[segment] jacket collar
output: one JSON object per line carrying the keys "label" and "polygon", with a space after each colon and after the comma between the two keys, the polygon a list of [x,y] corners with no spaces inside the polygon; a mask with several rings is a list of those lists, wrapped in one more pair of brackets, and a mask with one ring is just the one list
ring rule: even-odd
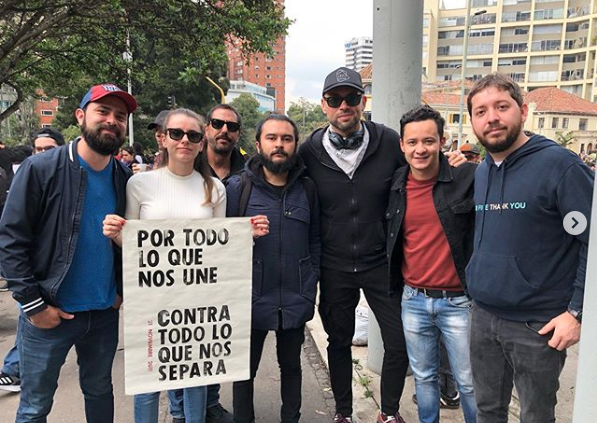
{"label": "jacket collar", "polygon": [[[245,166],[245,170],[247,173],[254,181],[262,183],[267,186],[263,172],[262,166],[257,155],[253,155],[246,163]],[[296,162],[295,167],[290,170],[285,188],[286,189],[290,186],[303,175],[305,170],[305,166],[303,161],[301,157],[295,152]]]}

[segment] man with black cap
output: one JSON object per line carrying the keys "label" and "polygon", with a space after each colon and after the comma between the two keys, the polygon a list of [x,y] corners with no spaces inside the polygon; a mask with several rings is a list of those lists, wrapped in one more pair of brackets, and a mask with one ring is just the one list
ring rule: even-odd
{"label": "man with black cap", "polygon": [[[158,148],[158,152],[155,154],[153,167],[154,169],[158,168],[162,164],[163,154],[163,150],[164,148],[163,143],[165,139],[165,132],[164,123],[169,110],[161,110],[158,114],[152,123],[151,123],[146,127],[150,130],[153,130],[156,141]],[[133,164],[133,169],[135,166]]]}
{"label": "man with black cap", "polygon": [[37,154],[45,152],[60,146],[64,145],[64,138],[62,134],[57,130],[51,127],[45,127],[37,131],[33,134],[31,143],[33,148],[33,154]]}
{"label": "man with black cap", "polygon": [[312,132],[298,151],[307,166],[307,173],[315,182],[320,201],[322,246],[319,313],[328,336],[328,356],[331,383],[336,403],[335,423],[352,423],[352,369],[351,342],[354,331],[355,310],[362,289],[380,326],[385,351],[381,376],[381,410],[377,422],[404,422],[398,410],[408,365],[408,359],[400,314],[399,299],[388,297],[388,269],[385,245],[385,216],[392,175],[397,168],[407,164],[399,146],[399,137],[397,132],[381,124],[360,121],[366,102],[360,74],[353,70],[342,67],[329,74],[325,80],[321,105],[330,125]]}
{"label": "man with black cap", "polygon": [[92,87],[84,97],[75,113],[83,134],[70,144],[30,158],[23,163],[13,182],[0,223],[0,261],[3,275],[22,311],[19,321],[19,349],[21,361],[21,395],[15,423],[46,421],[51,409],[60,370],[70,349],[75,346],[78,358],[80,385],[84,395],[87,422],[109,423],[114,421],[114,409],[111,371],[118,340],[118,322],[122,288],[121,256],[111,240],[102,236],[102,222],[106,214],[123,214],[125,210],[125,189],[130,172],[112,156],[124,142],[128,117],[137,107],[136,101],[131,95],[111,83]]}

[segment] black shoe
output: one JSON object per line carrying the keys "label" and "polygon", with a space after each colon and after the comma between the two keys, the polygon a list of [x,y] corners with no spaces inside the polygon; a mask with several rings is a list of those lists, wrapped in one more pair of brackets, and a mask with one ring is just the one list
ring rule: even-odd
{"label": "black shoe", "polygon": [[185,423],[185,418],[173,418],[172,423]]}
{"label": "black shoe", "polygon": [[213,406],[207,408],[206,413],[206,423],[233,423],[233,415],[226,410],[222,405],[218,403],[217,405]]}
{"label": "black shoe", "polygon": [[454,397],[450,397],[440,392],[440,408],[449,409],[458,409],[460,405],[460,399],[459,394],[457,391]]}

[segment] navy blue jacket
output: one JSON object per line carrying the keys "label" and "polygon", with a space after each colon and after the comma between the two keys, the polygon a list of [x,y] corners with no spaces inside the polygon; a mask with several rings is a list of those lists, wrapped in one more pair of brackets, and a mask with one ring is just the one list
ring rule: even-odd
{"label": "navy blue jacket", "polygon": [[502,318],[522,322],[530,321],[545,322],[566,311],[567,307],[582,309],[584,291],[589,229],[576,236],[568,235],[563,226],[563,219],[571,211],[582,212],[590,221],[594,175],[578,156],[542,136],[535,135],[497,166],[489,154],[477,170],[475,176],[475,197],[476,218],[473,256],[467,268],[466,277],[469,294],[479,306]]}
{"label": "navy blue jacket", "polygon": [[[56,305],[56,294],[71,265],[77,242],[86,184],[86,172],[79,163],[77,152],[78,139],[68,145],[57,148],[43,154],[32,156],[23,162],[13,180],[0,223],[0,261],[3,275],[7,280],[14,297],[29,316],[45,310],[47,304]],[[125,215],[126,184],[131,172],[121,162],[114,160],[113,177],[117,202],[116,214]],[[122,263],[121,250],[113,244],[115,271],[118,293],[122,296]]]}
{"label": "navy blue jacket", "polygon": [[[251,193],[244,216],[266,215],[270,223],[270,230],[268,235],[256,239],[253,251],[253,278],[252,327],[259,330],[272,330],[296,328],[313,318],[315,300],[319,275],[319,266],[321,250],[319,232],[319,212],[316,194],[311,211],[308,197],[301,180],[304,170],[304,164],[297,155],[297,165],[289,172],[288,181],[281,196],[265,182],[262,169],[257,157],[253,157],[246,163],[244,171],[252,182]],[[242,189],[240,173],[228,179],[227,190],[227,216],[238,216]]]}

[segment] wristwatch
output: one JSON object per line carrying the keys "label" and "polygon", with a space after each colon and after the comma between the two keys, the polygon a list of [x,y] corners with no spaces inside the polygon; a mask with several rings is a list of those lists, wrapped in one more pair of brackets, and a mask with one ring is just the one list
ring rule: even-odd
{"label": "wristwatch", "polygon": [[569,308],[567,309],[568,313],[572,315],[579,323],[582,323],[582,309],[580,310]]}

